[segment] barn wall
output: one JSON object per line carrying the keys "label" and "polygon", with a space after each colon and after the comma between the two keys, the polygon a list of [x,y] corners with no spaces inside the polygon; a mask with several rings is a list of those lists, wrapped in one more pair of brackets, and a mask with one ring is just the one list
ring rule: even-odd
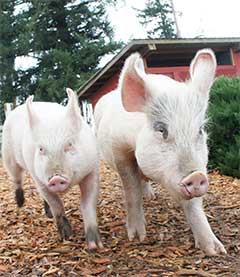
{"label": "barn wall", "polygon": [[[188,79],[189,79],[189,67],[180,66],[178,67],[164,67],[146,68],[146,72],[152,74],[163,74],[168,76],[178,81],[184,81]],[[219,76],[223,75],[228,77],[235,76],[240,76],[240,52],[236,52],[232,51],[233,65],[221,65],[217,67],[217,71],[216,75]],[[119,73],[117,73],[110,79],[99,89],[97,93],[93,93],[95,94],[89,98],[93,106],[94,107],[99,99],[104,95],[113,90],[117,87],[119,77]]]}
{"label": "barn wall", "polygon": [[[188,79],[189,79],[189,67],[169,67],[167,68],[149,68],[145,71],[147,71],[147,73],[158,74],[163,74],[168,76],[178,81],[184,81]],[[239,66],[235,65],[222,65],[217,67],[217,70],[216,75],[219,76],[223,75],[228,77],[240,75],[240,60],[239,62]]]}
{"label": "barn wall", "polygon": [[236,75],[239,76],[240,76],[240,52],[236,52],[232,51],[233,64],[236,66]]}
{"label": "barn wall", "polygon": [[149,74],[162,74],[167,76],[178,81],[184,81],[188,79],[189,79],[189,67],[187,66],[185,67],[163,67],[147,68],[146,71]]}
{"label": "barn wall", "polygon": [[119,77],[119,73],[117,73],[111,77],[97,92],[90,97],[90,101],[92,104],[94,108],[97,102],[102,96],[115,89],[116,89],[118,82]]}

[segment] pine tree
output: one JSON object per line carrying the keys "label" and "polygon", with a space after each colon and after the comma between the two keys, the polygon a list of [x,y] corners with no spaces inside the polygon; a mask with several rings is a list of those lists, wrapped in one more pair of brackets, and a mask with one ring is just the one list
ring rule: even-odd
{"label": "pine tree", "polygon": [[19,87],[23,99],[29,94],[34,94],[36,100],[42,100],[61,101],[65,96],[65,87],[71,87],[74,89],[78,88],[89,76],[95,72],[101,57],[118,49],[121,44],[113,41],[113,31],[107,18],[106,11],[106,3],[89,0],[76,1],[68,0],[22,0],[29,8],[22,12],[20,21],[25,22],[25,27],[19,37],[19,46],[24,52],[28,47],[28,52],[37,59],[37,65],[25,71],[19,71],[20,80]]}
{"label": "pine tree", "polygon": [[17,54],[16,52],[16,48],[15,44],[17,35],[15,28],[16,24],[14,14],[15,0],[5,0],[0,2],[0,24],[1,28],[0,29],[0,101],[1,119],[2,122],[4,118],[4,113],[3,106],[5,102],[13,102],[16,96],[16,90],[15,88],[17,75],[14,66],[15,58]]}
{"label": "pine tree", "polygon": [[167,0],[148,0],[144,9],[141,10],[137,9],[138,15],[137,13],[137,17],[140,19],[140,23],[144,26],[147,27],[147,33],[149,38],[175,38],[176,36],[176,32],[174,28],[174,24],[172,6],[171,6],[169,1]]}

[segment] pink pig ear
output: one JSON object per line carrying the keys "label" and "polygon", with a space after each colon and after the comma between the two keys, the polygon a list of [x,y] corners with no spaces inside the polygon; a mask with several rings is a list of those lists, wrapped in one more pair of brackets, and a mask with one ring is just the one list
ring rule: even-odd
{"label": "pink pig ear", "polygon": [[145,103],[146,99],[145,88],[145,84],[144,82],[146,75],[144,68],[144,64],[142,59],[139,53],[134,53],[126,60],[119,80],[119,85],[121,90],[122,100],[123,105],[126,111],[131,112],[141,111]]}
{"label": "pink pig ear", "polygon": [[190,74],[193,86],[200,92],[206,95],[207,96],[212,85],[214,81],[217,64],[214,52],[210,49],[203,49],[199,51],[198,51],[191,63],[190,68]]}
{"label": "pink pig ear", "polygon": [[69,88],[67,88],[66,91],[68,96],[67,113],[67,117],[70,122],[70,127],[71,127],[76,130],[79,131],[81,126],[81,116],[77,97],[73,90]]}
{"label": "pink pig ear", "polygon": [[26,101],[26,104],[28,116],[30,128],[32,129],[38,124],[39,120],[32,106],[32,104],[34,96],[32,95],[28,97]]}

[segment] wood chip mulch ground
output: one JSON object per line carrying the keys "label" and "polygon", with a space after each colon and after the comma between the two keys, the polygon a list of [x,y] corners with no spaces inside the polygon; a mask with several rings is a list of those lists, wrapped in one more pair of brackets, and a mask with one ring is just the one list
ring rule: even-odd
{"label": "wood chip mulch ground", "polygon": [[223,276],[231,277],[240,276],[240,181],[234,178],[221,176],[216,173],[211,174],[211,185],[204,202],[206,214],[215,233],[225,246],[229,254],[213,257],[206,257],[201,251],[194,248],[193,236],[186,222],[182,212],[175,206],[166,190],[159,185],[155,184],[156,199],[144,202],[147,225],[147,239],[142,243],[136,241],[130,243],[127,239],[124,219],[125,215],[122,188],[117,174],[104,164],[101,165],[101,192],[98,205],[99,223],[104,249],[92,253],[87,250],[84,237],[82,217],[79,208],[80,193],[76,186],[63,197],[68,218],[73,226],[74,234],[70,241],[59,242],[55,225],[52,220],[46,217],[43,210],[43,204],[31,179],[26,175],[25,182],[25,191],[26,201],[23,208],[17,208],[15,202],[9,179],[5,171],[0,163],[0,276],[66,276],[70,277],[81,276],[135,276],[139,277],[152,276],[200,276],[204,277]]}

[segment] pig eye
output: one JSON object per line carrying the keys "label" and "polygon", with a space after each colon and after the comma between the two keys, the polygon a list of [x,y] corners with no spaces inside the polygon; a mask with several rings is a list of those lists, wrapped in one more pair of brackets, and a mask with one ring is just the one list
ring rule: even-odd
{"label": "pig eye", "polygon": [[167,139],[168,135],[167,125],[165,123],[161,122],[155,122],[153,126],[154,131],[157,132],[161,133],[164,139]]}
{"label": "pig eye", "polygon": [[65,152],[69,152],[73,150],[73,143],[72,142],[68,142],[65,147],[64,150]]}
{"label": "pig eye", "polygon": [[201,126],[199,130],[199,135],[202,136],[204,132],[204,126]]}
{"label": "pig eye", "polygon": [[39,149],[39,153],[43,155],[45,154],[44,148],[40,146]]}

